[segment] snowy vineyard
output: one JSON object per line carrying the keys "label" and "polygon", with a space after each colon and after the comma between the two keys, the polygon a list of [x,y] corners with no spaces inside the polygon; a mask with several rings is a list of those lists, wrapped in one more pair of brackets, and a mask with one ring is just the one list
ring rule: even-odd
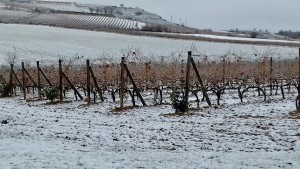
{"label": "snowy vineyard", "polygon": [[[23,94],[25,100],[46,99],[45,90],[52,88],[57,89],[61,95],[54,98],[62,102],[63,100],[86,99],[90,103],[103,102],[104,100],[120,103],[120,107],[129,106],[140,106],[164,104],[186,104],[185,107],[195,108],[206,107],[206,106],[227,104],[228,101],[232,103],[240,103],[247,102],[254,99],[257,101],[267,101],[269,97],[273,95],[278,98],[285,99],[291,96],[295,97],[298,92],[298,85],[299,63],[298,59],[282,60],[273,60],[271,57],[256,61],[249,61],[238,58],[233,59],[223,58],[220,62],[204,60],[195,60],[190,52],[188,60],[179,60],[175,59],[170,61],[156,60],[150,60],[144,61],[129,57],[124,58],[123,62],[109,62],[103,58],[102,63],[93,63],[88,60],[86,64],[76,63],[76,58],[64,61],[60,60],[58,65],[41,65],[37,61],[37,66],[27,65],[22,62],[21,66],[12,64],[10,70],[3,67],[1,71],[3,82],[12,88],[8,95],[16,95]],[[224,95],[230,96],[230,99],[224,99]],[[205,101],[208,103],[200,104]]]}
{"label": "snowy vineyard", "polygon": [[48,25],[62,27],[86,28],[104,28],[127,29],[135,29],[140,30],[145,24],[141,22],[127,19],[122,19],[109,16],[105,16],[92,14],[86,14],[80,13],[82,14],[70,13],[31,13],[22,11],[0,10],[0,22],[7,23],[21,23],[25,24],[44,25]]}
{"label": "snowy vineyard", "polygon": [[[1,74],[5,76],[1,81],[13,84],[12,98],[1,98],[0,125],[2,129],[0,133],[0,155],[3,160],[0,164],[0,168],[83,168],[229,168],[290,168],[297,169],[299,165],[300,149],[299,114],[292,113],[295,109],[294,101],[297,96],[297,77],[288,76],[279,83],[278,79],[262,81],[267,77],[269,65],[258,62],[246,65],[262,66],[262,80],[259,85],[246,76],[256,72],[246,72],[230,83],[230,71],[228,61],[223,70],[224,62],[216,63],[198,63],[189,59],[183,62],[179,61],[150,63],[134,62],[127,58],[122,62],[97,64],[89,63],[78,65],[71,64],[65,60],[54,65],[42,65],[30,66],[24,63],[20,67],[17,63],[10,69],[2,69]],[[184,115],[177,115],[170,104],[174,88],[179,90],[179,98],[185,95],[187,85],[191,113]],[[51,104],[45,100],[40,100],[39,95],[47,90],[50,85],[62,89],[62,104]],[[203,91],[195,74],[197,69],[206,85],[205,89],[214,107],[209,107],[204,102],[197,110],[197,99],[201,100]],[[295,60],[272,63],[274,68],[280,65],[282,70],[296,68]],[[209,79],[202,68],[207,69],[211,66],[219,70],[221,76],[214,76]],[[121,90],[124,86],[124,112],[113,111],[121,104]],[[89,90],[92,95],[91,100],[97,103],[87,106],[86,101],[89,102]],[[186,83],[187,70],[190,70],[190,83]],[[221,105],[217,106],[218,95],[216,93],[221,95]],[[135,104],[141,107],[134,109],[126,109]],[[146,102],[147,107],[142,107],[142,99]],[[240,75],[239,70],[235,66],[235,72]],[[142,96],[137,98],[137,90]],[[85,101],[72,101],[77,98]],[[239,101],[242,94],[243,104]],[[225,69],[225,78],[221,75]],[[42,94],[41,99],[47,99]],[[279,89],[283,89],[283,95]],[[244,61],[239,60],[236,64]]]}

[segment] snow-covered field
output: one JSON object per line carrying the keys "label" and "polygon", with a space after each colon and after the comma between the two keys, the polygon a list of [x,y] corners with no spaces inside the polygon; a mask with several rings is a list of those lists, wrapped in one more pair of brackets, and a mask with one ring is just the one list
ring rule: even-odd
{"label": "snow-covered field", "polygon": [[[83,101],[75,101],[54,105],[44,104],[48,101],[23,101],[20,96],[0,99],[0,169],[19,168],[223,168],[287,168],[298,169],[300,165],[300,123],[299,118],[291,118],[288,114],[296,109],[294,103],[297,93],[293,90],[284,100],[279,96],[269,96],[265,103],[261,98],[253,97],[251,93],[244,99],[246,103],[240,103],[237,96],[226,92],[221,101],[221,105],[213,108],[206,108],[206,103],[201,103],[201,110],[191,110],[192,115],[184,116],[167,115],[174,112],[170,105],[143,107],[117,112],[112,111],[118,104],[107,100],[103,103],[98,103],[87,107]],[[122,56],[122,51],[131,48],[139,48],[145,55],[162,56],[167,56],[173,53],[186,53],[193,46],[201,53],[215,58],[229,51],[238,53],[247,58],[253,58],[256,51],[263,53],[270,50],[274,57],[285,57],[289,58],[298,56],[297,49],[285,47],[261,46],[216,43],[133,36],[110,33],[24,25],[0,24],[0,63],[5,64],[6,53],[16,50],[20,60],[31,62],[38,60],[49,61],[57,61],[59,56],[71,57],[77,54],[86,58],[98,58],[104,53],[110,53],[118,57]],[[216,98],[212,96],[213,103],[216,104]]]}
{"label": "snow-covered field", "polygon": [[300,119],[290,119],[288,113],[295,110],[294,101],[296,93],[288,95],[287,99],[283,100],[278,96],[272,96],[268,98],[268,102],[258,101],[261,99],[250,97],[246,103],[233,103],[229,94],[224,96],[222,105],[218,108],[205,108],[206,103],[201,103],[203,108],[197,111],[191,111],[192,115],[186,116],[167,116],[175,111],[168,105],[144,107],[117,112],[111,112],[118,104],[105,101],[88,107],[82,101],[51,105],[46,105],[44,101],[27,102],[18,97],[0,99],[0,151],[0,169],[19,168],[159,168],[218,168],[222,169],[249,168],[285,168],[298,169],[300,165]]}
{"label": "snow-covered field", "polygon": [[[189,34],[190,36],[201,37],[215,39],[219,39],[232,40],[245,41],[249,41],[249,42],[253,41],[270,42],[274,42],[289,43],[294,41],[280,40],[270,39],[265,39],[249,38],[236,37],[222,36],[213,35],[201,34]],[[300,44],[300,41],[295,41],[293,42],[299,44]],[[187,34],[183,34],[181,35],[185,35]]]}
{"label": "snow-covered field", "polygon": [[81,7],[77,7],[75,4],[71,3],[65,3],[67,4],[59,3],[54,3],[56,2],[50,3],[49,1],[47,2],[36,1],[35,3],[34,1],[34,5],[38,5],[36,6],[49,9],[53,9],[61,11],[65,11],[80,12],[86,12],[86,13],[90,12],[88,8]]}
{"label": "snow-covered field", "polygon": [[158,57],[171,55],[172,53],[184,55],[194,46],[200,54],[207,55],[210,59],[213,58],[217,59],[220,56],[230,51],[248,59],[255,59],[260,57],[259,55],[255,56],[256,51],[262,54],[262,53],[269,52],[275,58],[291,58],[298,55],[297,49],[295,48],[272,46],[262,46],[222,43],[206,42],[183,40],[178,40],[158,38],[149,37],[133,36],[111,33],[87,31],[83,30],[76,30],[43,26],[24,25],[4,24],[0,24],[0,63],[5,63],[5,58],[7,58],[7,52],[12,52],[15,48],[19,56],[19,61],[30,61],[34,62],[38,60],[43,61],[57,61],[59,57],[72,57],[77,54],[85,59],[86,58],[95,59],[100,57],[105,53],[118,57],[122,56],[122,51],[128,51],[129,48],[139,49],[146,56]]}
{"label": "snow-covered field", "polygon": [[5,4],[0,2],[0,9],[3,8],[7,7]]}

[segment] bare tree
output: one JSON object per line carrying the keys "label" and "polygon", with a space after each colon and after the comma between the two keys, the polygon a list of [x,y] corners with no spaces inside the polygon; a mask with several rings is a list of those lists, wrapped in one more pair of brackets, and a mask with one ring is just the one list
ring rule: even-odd
{"label": "bare tree", "polygon": [[90,12],[92,13],[96,10],[94,8],[90,7],[89,8]]}
{"label": "bare tree", "polygon": [[6,60],[8,64],[15,64],[18,59],[17,49],[14,47],[13,46],[13,51],[9,51],[5,54],[7,55]]}
{"label": "bare tree", "polygon": [[96,8],[95,12],[98,14],[100,13],[100,8]]}

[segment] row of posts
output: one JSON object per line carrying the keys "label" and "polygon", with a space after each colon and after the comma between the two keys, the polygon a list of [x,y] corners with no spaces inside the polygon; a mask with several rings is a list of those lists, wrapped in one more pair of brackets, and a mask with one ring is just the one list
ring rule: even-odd
{"label": "row of posts", "polygon": [[[10,82],[11,86],[13,83],[13,76],[15,78],[22,89],[25,101],[27,97],[26,86],[26,75],[38,90],[38,99],[42,101],[41,80],[41,74],[47,82],[49,86],[53,86],[49,79],[40,67],[39,61],[37,61],[37,84],[31,76],[27,70],[25,69],[24,62],[22,62],[22,84],[14,71],[14,64],[11,65]],[[146,104],[141,95],[137,86],[134,81],[132,76],[125,62],[126,62],[124,57],[122,57],[121,62],[120,86],[120,108],[123,109],[124,105],[125,73],[129,78],[133,86],[134,90],[137,94],[141,101],[144,107]],[[195,70],[196,74],[202,87],[202,91],[206,91],[205,86],[196,67],[195,63],[192,57],[192,53],[188,51],[188,60],[186,70],[187,68],[186,81],[185,98],[184,100],[186,105],[188,105],[188,96],[190,84],[190,75],[191,65]],[[91,104],[91,76],[93,80],[99,94],[103,102],[103,99],[101,95],[101,91],[99,87],[95,76],[90,65],[90,61],[88,59],[86,62],[87,86],[86,91],[87,89],[87,104]],[[68,77],[65,74],[62,68],[62,60],[59,60],[59,99],[61,103],[63,100],[63,79],[65,79],[71,86],[75,93],[77,95],[82,99],[82,97]],[[207,92],[205,96],[207,100],[210,106],[211,104],[207,94]],[[14,93],[11,89],[11,95]]]}
{"label": "row of posts", "polygon": [[[11,64],[10,80],[10,84],[12,87],[13,81],[14,76],[21,87],[22,85],[22,88],[25,101],[27,96],[26,93],[26,80],[25,76],[27,75],[29,79],[34,85],[38,90],[38,99],[41,100],[42,98],[41,93],[41,74],[50,86],[52,86],[51,82],[40,67],[39,61],[37,61],[37,84],[25,68],[23,61],[22,64],[22,84],[14,71],[14,66],[15,65]],[[193,59],[191,50],[188,54],[186,69],[186,80],[184,100],[184,104],[188,107],[189,97],[188,99],[190,84],[190,78],[191,68],[193,68],[199,81],[200,85],[203,88],[201,89],[208,104],[208,105],[212,105],[206,92],[206,86],[203,82],[198,70]],[[125,71],[133,85],[135,91],[142,102],[144,107],[146,104],[141,95],[135,83],[125,62],[125,58],[123,56],[121,59],[120,90],[120,108],[123,109],[124,107],[124,101]],[[101,90],[99,87],[95,76],[90,65],[90,61],[88,60],[86,61],[87,87],[87,103],[91,105],[91,76],[95,86],[103,102],[103,99],[101,94]],[[73,84],[65,74],[62,68],[62,60],[59,60],[59,99],[62,103],[63,99],[63,79],[65,78],[68,83],[69,83],[76,94],[82,99],[82,97]],[[272,83],[273,61],[271,56],[270,61],[270,88],[272,88]],[[300,78],[298,79],[298,96],[300,96]],[[299,61],[299,77],[300,77],[300,58]],[[223,76],[225,73],[225,66],[223,66]],[[14,92],[11,87],[11,97]],[[300,47],[299,49],[299,59],[300,57]]]}

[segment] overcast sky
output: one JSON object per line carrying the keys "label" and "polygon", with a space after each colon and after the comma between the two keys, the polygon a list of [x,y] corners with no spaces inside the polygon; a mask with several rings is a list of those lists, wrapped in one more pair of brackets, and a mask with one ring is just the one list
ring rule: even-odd
{"label": "overcast sky", "polygon": [[[210,28],[216,31],[240,28],[241,29],[253,30],[255,28],[265,30],[267,29],[273,32],[277,32],[281,29],[286,30],[300,31],[300,13],[298,8],[300,7],[300,0],[75,0],[76,2],[83,3],[91,3],[113,5],[118,5],[123,4],[127,7],[139,7],[153,13],[156,13],[168,20],[172,20],[177,23],[181,22],[189,26],[203,29]],[[63,1],[69,1],[74,2],[74,0],[60,0]]]}

